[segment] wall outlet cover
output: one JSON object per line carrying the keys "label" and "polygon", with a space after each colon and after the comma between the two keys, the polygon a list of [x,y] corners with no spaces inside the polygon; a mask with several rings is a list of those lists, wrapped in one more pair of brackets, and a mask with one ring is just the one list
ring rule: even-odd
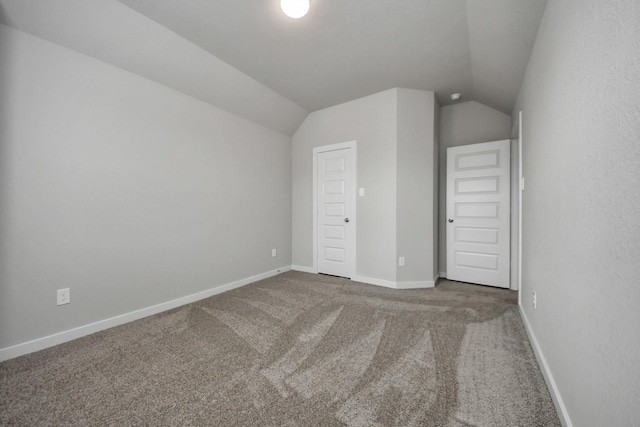
{"label": "wall outlet cover", "polygon": [[62,305],[71,303],[70,302],[70,288],[66,288],[62,289],[58,289],[57,292],[57,305]]}

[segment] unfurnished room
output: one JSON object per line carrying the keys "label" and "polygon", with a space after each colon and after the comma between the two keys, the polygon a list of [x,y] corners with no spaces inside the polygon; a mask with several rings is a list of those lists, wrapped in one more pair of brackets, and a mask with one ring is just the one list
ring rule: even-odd
{"label": "unfurnished room", "polygon": [[232,426],[640,426],[640,1],[629,0],[0,0],[0,425],[32,426],[167,425]]}

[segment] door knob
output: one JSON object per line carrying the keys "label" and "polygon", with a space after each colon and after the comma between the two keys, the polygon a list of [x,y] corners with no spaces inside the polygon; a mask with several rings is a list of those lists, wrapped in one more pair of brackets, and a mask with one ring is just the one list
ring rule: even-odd
{"label": "door knob", "polygon": [[449,218],[448,221],[449,223],[453,223],[454,221],[454,219],[453,218]]}
{"label": "door knob", "polygon": [[349,221],[349,218],[345,218],[344,221],[345,223],[349,223],[350,219]]}

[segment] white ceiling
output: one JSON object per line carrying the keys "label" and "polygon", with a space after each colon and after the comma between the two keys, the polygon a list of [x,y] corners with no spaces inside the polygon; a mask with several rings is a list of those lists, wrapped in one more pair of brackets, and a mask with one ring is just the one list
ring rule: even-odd
{"label": "white ceiling", "polygon": [[395,87],[402,87],[435,91],[442,105],[450,104],[449,94],[461,91],[464,101],[475,100],[507,114],[511,113],[547,0],[311,0],[311,12],[299,21],[285,17],[279,9],[278,0],[0,0],[0,22],[137,74],[290,136],[309,112]]}
{"label": "white ceiling", "polygon": [[547,0],[311,0],[310,14],[299,20],[288,19],[279,9],[279,0],[118,0],[175,32],[310,111],[330,106],[394,87],[403,87],[435,91],[441,103],[446,104],[452,92],[462,92],[465,100],[475,100],[510,114],[521,82],[545,5]]}

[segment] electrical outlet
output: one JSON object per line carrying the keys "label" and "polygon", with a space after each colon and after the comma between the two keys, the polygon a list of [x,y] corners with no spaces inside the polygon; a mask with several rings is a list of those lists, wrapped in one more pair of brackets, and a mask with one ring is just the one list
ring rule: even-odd
{"label": "electrical outlet", "polygon": [[399,265],[400,267],[404,267],[405,265],[405,257],[399,257]]}
{"label": "electrical outlet", "polygon": [[70,288],[67,288],[63,289],[58,289],[57,292],[57,305],[62,305],[71,303],[70,302]]}
{"label": "electrical outlet", "polygon": [[534,310],[537,308],[537,295],[535,291],[533,291],[532,296],[532,303]]}
{"label": "electrical outlet", "polygon": [[274,249],[272,249],[271,255],[272,257],[276,257],[277,255],[277,251],[274,247]]}

